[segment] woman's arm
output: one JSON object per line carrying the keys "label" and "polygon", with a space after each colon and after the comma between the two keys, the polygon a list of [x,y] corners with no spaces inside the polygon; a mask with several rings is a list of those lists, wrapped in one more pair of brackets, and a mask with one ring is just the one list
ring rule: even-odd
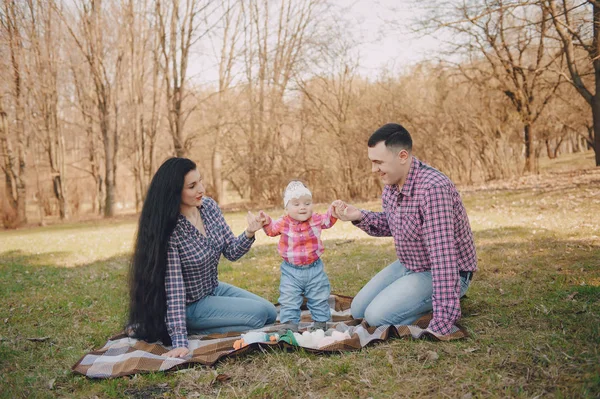
{"label": "woman's arm", "polygon": [[185,302],[185,285],[182,274],[179,254],[173,235],[168,243],[167,254],[167,268],[165,276],[165,287],[167,304],[166,321],[167,330],[172,340],[172,344],[173,348],[188,348],[186,321]]}
{"label": "woman's arm", "polygon": [[237,237],[234,235],[230,227],[225,220],[221,210],[215,201],[209,198],[205,198],[203,206],[207,206],[207,211],[213,213],[215,217],[217,225],[216,227],[222,235],[224,240],[224,244],[222,252],[225,258],[231,261],[236,261],[248,252],[255,240],[254,235],[254,231],[249,234],[245,231]]}

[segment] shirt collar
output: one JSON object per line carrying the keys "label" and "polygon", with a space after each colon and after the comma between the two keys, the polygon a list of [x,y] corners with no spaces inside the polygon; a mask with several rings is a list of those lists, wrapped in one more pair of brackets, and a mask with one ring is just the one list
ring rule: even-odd
{"label": "shirt collar", "polygon": [[397,185],[390,185],[391,192],[397,195],[401,194],[405,196],[411,197],[413,194],[415,182],[418,175],[421,164],[420,160],[414,156],[412,156],[411,164],[409,170],[407,177],[400,192]]}
{"label": "shirt collar", "polygon": [[[192,231],[196,229],[193,225],[183,214],[179,213],[177,221],[177,225],[184,226],[186,227],[188,231]],[[205,214],[204,213],[204,208],[201,203],[201,205],[197,207],[201,215]],[[205,199],[201,200],[204,201],[204,200]]]}
{"label": "shirt collar", "polygon": [[[288,215],[285,215],[290,225],[301,225],[301,224],[309,222],[312,218],[312,216],[308,219],[305,221],[299,221],[295,219],[294,219]],[[314,211],[313,214],[314,216]]]}

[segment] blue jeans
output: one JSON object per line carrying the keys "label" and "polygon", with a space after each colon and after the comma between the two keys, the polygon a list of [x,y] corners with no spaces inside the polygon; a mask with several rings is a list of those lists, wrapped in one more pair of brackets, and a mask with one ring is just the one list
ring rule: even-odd
{"label": "blue jeans", "polygon": [[[370,326],[391,325],[402,325],[411,324],[422,316],[432,311],[432,295],[433,289],[431,271],[415,272],[408,269],[398,260],[389,265],[374,276],[359,292],[352,301],[351,310],[353,318],[364,318]],[[469,280],[465,277],[460,277],[460,297],[464,296],[469,287]]]}
{"label": "blue jeans", "polygon": [[267,324],[271,324],[275,322],[277,315],[276,309],[273,304],[259,296],[237,287],[220,281],[213,294],[186,306],[186,321],[188,333],[206,334],[213,333],[223,333],[233,331],[245,331],[260,328]]}
{"label": "blue jeans", "polygon": [[279,302],[281,306],[280,311],[280,322],[298,324],[300,320],[300,310],[303,300],[304,295],[307,299],[307,305],[313,320],[317,322],[325,322],[330,320],[330,309],[328,301],[330,294],[330,283],[327,275],[324,270],[323,261],[320,259],[307,266],[296,266],[286,261],[282,261],[281,268],[280,293]]}

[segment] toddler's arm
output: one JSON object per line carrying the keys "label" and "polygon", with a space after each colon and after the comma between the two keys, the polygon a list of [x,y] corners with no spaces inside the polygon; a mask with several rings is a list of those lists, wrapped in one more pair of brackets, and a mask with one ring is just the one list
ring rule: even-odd
{"label": "toddler's arm", "polygon": [[281,230],[283,223],[283,217],[273,222],[272,218],[263,211],[261,210],[259,214],[259,218],[263,219],[263,229],[265,233],[269,236],[273,237],[277,236],[281,234]]}
{"label": "toddler's arm", "polygon": [[336,222],[338,220],[334,215],[333,217],[334,209],[335,207],[340,205],[339,204],[335,205],[339,200],[335,201],[330,205],[326,214],[322,216],[321,225],[322,229],[328,229],[332,227]]}

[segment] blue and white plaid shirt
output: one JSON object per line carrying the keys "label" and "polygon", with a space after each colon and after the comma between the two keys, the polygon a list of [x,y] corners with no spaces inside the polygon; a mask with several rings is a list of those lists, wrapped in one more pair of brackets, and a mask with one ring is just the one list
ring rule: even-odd
{"label": "blue and white plaid shirt", "polygon": [[192,303],[212,294],[218,284],[218,274],[217,267],[222,253],[229,261],[235,261],[248,252],[255,239],[248,239],[244,233],[237,237],[233,233],[227,224],[219,207],[213,199],[205,197],[199,209],[205,228],[207,236],[203,236],[183,215],[179,215],[177,224],[168,242],[167,257],[167,268],[165,278],[165,284],[167,303],[166,325],[174,347],[188,347],[186,320],[186,305]]}

